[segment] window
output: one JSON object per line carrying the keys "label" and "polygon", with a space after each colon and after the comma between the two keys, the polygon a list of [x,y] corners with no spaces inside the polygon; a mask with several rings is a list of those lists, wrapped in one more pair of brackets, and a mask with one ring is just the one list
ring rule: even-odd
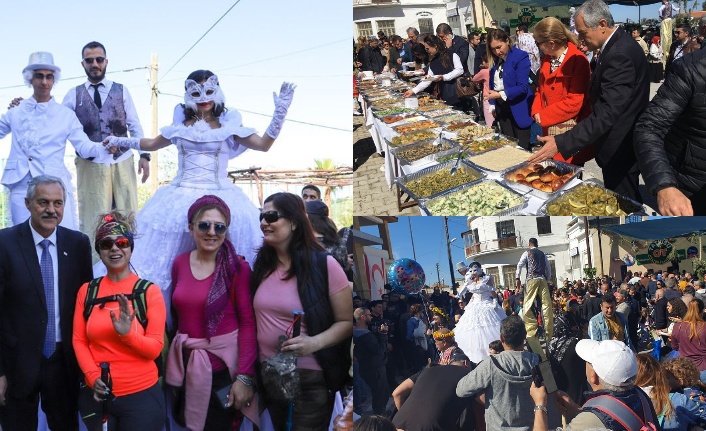
{"label": "window", "polygon": [[485,273],[492,276],[496,287],[502,282],[499,278],[499,273],[497,265],[492,267],[484,269]]}
{"label": "window", "polygon": [[394,20],[379,20],[381,21],[376,21],[377,29],[379,31],[383,31],[385,35],[389,38],[391,36],[396,34],[395,29]]}
{"label": "window", "polygon": [[507,220],[505,221],[496,222],[497,238],[499,239],[517,236],[515,234],[514,220]]}
{"label": "window", "polygon": [[358,36],[362,36],[368,38],[366,37],[372,36],[373,32],[372,31],[372,25],[370,21],[365,21],[367,22],[360,22],[356,23],[358,31]]}
{"label": "window", "polygon": [[[503,267],[503,281],[502,285],[505,287],[509,287],[514,290],[516,277],[515,278],[517,266],[515,265],[508,265]],[[496,286],[500,283],[496,282]]]}
{"label": "window", "polygon": [[552,233],[551,226],[551,221],[550,217],[546,216],[547,217],[537,217],[536,220],[537,226],[537,230],[539,235],[544,234],[550,234]]}
{"label": "window", "polygon": [[435,34],[435,30],[433,24],[433,22],[431,18],[419,18],[418,22],[419,24],[419,30],[420,34],[428,33]]}
{"label": "window", "polygon": [[479,238],[478,229],[476,228],[477,229],[473,229],[473,236],[475,244],[480,242]]}

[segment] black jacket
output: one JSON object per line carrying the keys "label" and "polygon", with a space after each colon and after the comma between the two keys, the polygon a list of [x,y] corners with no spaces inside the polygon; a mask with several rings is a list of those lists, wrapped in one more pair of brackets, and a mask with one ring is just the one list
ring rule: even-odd
{"label": "black jacket", "polygon": [[[18,398],[25,398],[39,387],[42,363],[42,349],[47,331],[48,313],[40,266],[29,222],[0,230],[0,376],[7,376],[9,395]],[[72,344],[73,318],[77,293],[82,284],[92,280],[91,250],[88,237],[83,233],[58,226],[56,231],[58,276],[58,298],[60,318],[61,348],[70,378],[77,383],[74,388],[61,388],[69,393],[78,391],[79,371]]]}
{"label": "black jacket", "polygon": [[649,88],[648,65],[644,52],[630,35],[618,27],[601,53],[599,62],[591,78],[589,93],[592,110],[591,115],[579,123],[566,133],[556,136],[556,144],[562,156],[567,158],[593,143],[596,149],[596,160],[599,166],[606,166],[612,159],[620,160],[625,169],[633,166],[636,160],[633,145],[633,133],[635,122],[649,102]]}
{"label": "black jacket", "polygon": [[389,61],[388,66],[390,70],[394,69],[398,71],[402,70],[402,65],[397,62],[397,60],[402,57],[400,57],[400,51],[394,46],[390,46],[389,51]]}
{"label": "black jacket", "polygon": [[460,36],[454,36],[452,40],[452,44],[448,51],[450,51],[457,54],[459,57],[463,66],[464,74],[468,75],[469,73],[468,67],[467,63],[469,55],[469,44],[467,40]]}
{"label": "black jacket", "polygon": [[375,334],[367,330],[354,329],[353,333],[354,355],[360,366],[369,369],[373,369],[379,367],[384,367],[386,362],[387,336],[382,334]]}
{"label": "black jacket", "polygon": [[670,72],[645,111],[638,120],[634,136],[636,144],[635,149],[643,176],[650,193],[655,194],[660,190],[669,187],[678,187],[688,198],[706,187],[706,96],[706,50],[699,50],[685,56],[673,64]]}
{"label": "black jacket", "polygon": [[372,71],[376,73],[381,73],[383,70],[386,63],[386,59],[382,54],[379,47],[373,48],[367,45],[361,49],[358,54],[358,60],[363,64],[359,67],[361,71]]}
{"label": "black jacket", "polygon": [[668,327],[669,322],[667,318],[667,305],[668,301],[667,298],[663,297],[655,303],[654,310],[654,323],[653,327],[656,329],[664,329]]}

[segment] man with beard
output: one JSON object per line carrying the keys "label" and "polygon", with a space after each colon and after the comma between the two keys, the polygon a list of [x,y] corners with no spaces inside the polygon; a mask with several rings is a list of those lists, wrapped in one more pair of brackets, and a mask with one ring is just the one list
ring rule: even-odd
{"label": "man with beard", "polygon": [[[134,104],[128,90],[121,84],[105,79],[108,62],[105,48],[101,43],[93,41],[85,45],[82,50],[82,65],[88,78],[86,82],[69,90],[62,101],[63,105],[72,109],[83,126],[84,131],[93,142],[101,142],[109,136],[129,137],[140,138],[144,136]],[[126,211],[137,211],[137,185],[133,152],[129,151],[100,161],[92,158],[76,157],[79,215],[79,229],[85,233],[93,231],[95,219],[98,214],[107,213],[114,207]],[[149,164],[150,156],[146,151],[139,155],[138,172],[142,174],[142,184],[147,180],[150,170]],[[98,256],[94,254],[94,264]]]}

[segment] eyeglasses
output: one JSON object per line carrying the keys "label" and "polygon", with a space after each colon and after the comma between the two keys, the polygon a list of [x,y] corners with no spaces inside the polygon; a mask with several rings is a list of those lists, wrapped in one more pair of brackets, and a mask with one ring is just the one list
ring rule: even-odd
{"label": "eyeglasses", "polygon": [[33,79],[42,80],[46,79],[45,78],[50,81],[53,80],[54,80],[55,77],[53,73],[46,74],[35,72],[33,75]]}
{"label": "eyeglasses", "polygon": [[94,61],[99,64],[103,64],[105,62],[106,58],[104,57],[97,57],[93,58],[84,58],[83,61],[87,64],[92,64],[95,62]]}
{"label": "eyeglasses", "polygon": [[197,223],[197,227],[199,231],[205,234],[209,233],[211,229],[211,226],[213,226],[214,230],[217,235],[221,235],[225,233],[228,227],[223,223],[216,222],[214,223],[203,221]]}
{"label": "eyeglasses", "polygon": [[114,239],[106,237],[98,241],[98,246],[99,250],[107,251],[112,249],[114,245],[121,249],[126,249],[131,247],[131,241],[125,237],[121,236]]}
{"label": "eyeglasses", "polygon": [[259,217],[259,220],[262,221],[263,219],[269,224],[277,222],[280,218],[286,217],[282,214],[276,211],[265,211],[267,212],[262,212]]}

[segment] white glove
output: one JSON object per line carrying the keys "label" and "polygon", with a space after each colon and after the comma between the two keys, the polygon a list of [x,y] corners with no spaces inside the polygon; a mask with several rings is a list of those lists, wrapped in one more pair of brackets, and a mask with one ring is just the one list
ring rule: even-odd
{"label": "white glove", "polygon": [[265,133],[274,139],[277,139],[285,119],[288,109],[291,104],[296,86],[292,83],[284,82],[281,87],[279,96],[273,91],[273,97],[275,105],[275,109],[272,120]]}
{"label": "white glove", "polygon": [[131,149],[141,150],[140,145],[140,138],[120,137],[112,136],[108,136],[104,141],[105,148],[109,153],[113,154],[113,159],[116,160],[123,154]]}

